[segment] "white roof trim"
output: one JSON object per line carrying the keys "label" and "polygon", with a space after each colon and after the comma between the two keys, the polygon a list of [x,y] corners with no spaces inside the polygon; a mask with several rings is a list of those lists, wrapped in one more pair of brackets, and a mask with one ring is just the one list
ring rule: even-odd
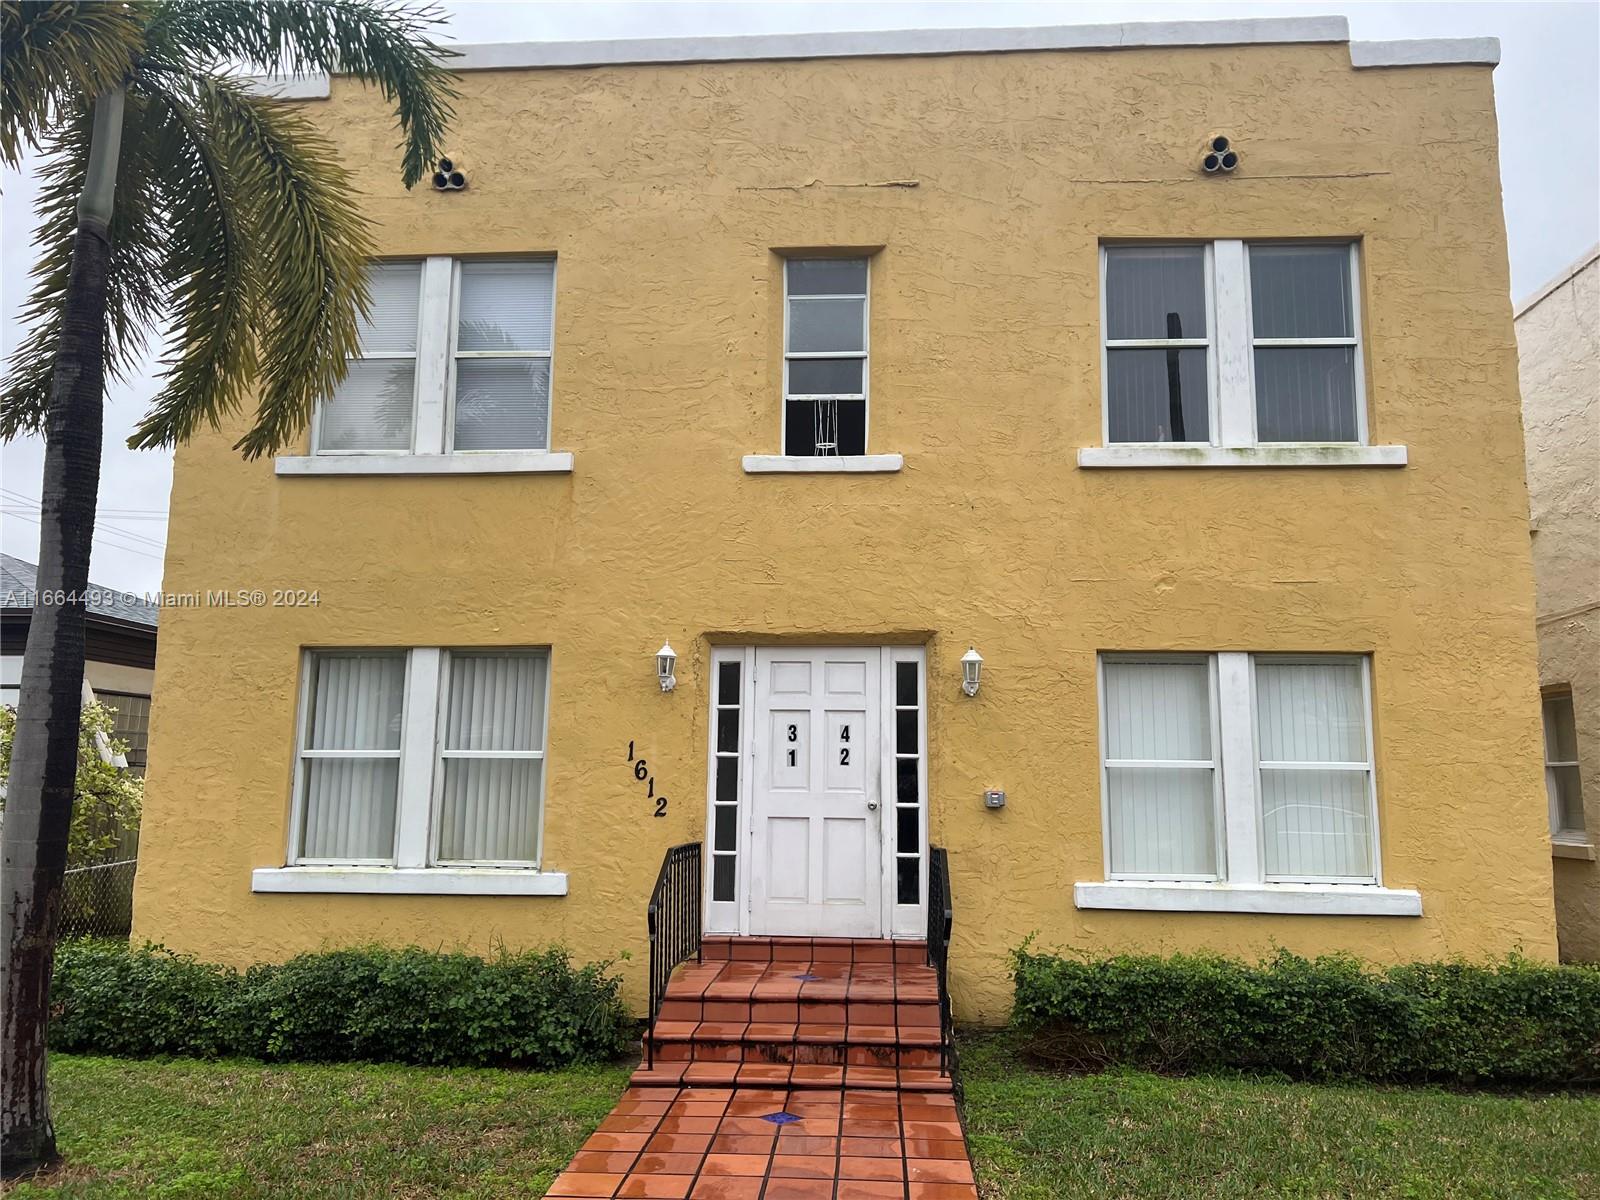
{"label": "white roof trim", "polygon": [[1024,51],[1297,43],[1332,43],[1348,41],[1348,23],[1343,16],[993,28],[919,29],[581,41],[467,44],[451,47],[460,55],[448,61],[453,69],[584,67],[605,65],[884,56],[950,55]]}
{"label": "white roof trim", "polygon": [[[453,70],[584,68],[605,66],[865,57],[932,56],[1020,52],[1297,44],[1348,44],[1353,68],[1459,64],[1494,65],[1499,61],[1499,40],[1490,38],[1349,42],[1348,22],[1343,15],[1196,21],[1143,22],[1025,27],[953,28],[602,40],[454,44],[448,63]],[[260,92],[290,100],[327,98],[330,89],[327,76],[314,75],[292,78],[248,77]]]}
{"label": "white roof trim", "polygon": [[1600,258],[1600,244],[1595,244],[1554,278],[1541,287],[1514,309],[1514,319],[1519,318],[1556,291],[1565,285]]}
{"label": "white roof trim", "polygon": [[1497,65],[1500,60],[1500,44],[1497,37],[1427,39],[1356,42],[1350,44],[1352,66],[1357,69],[1370,68],[1445,65]]}

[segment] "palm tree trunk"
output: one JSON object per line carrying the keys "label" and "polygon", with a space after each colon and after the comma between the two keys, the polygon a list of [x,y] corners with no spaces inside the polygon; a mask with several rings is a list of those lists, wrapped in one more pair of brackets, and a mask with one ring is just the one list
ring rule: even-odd
{"label": "palm tree trunk", "polygon": [[46,1081],[46,1041],[49,991],[76,777],[85,651],[85,604],[99,478],[103,420],[104,344],[112,194],[120,145],[124,96],[119,89],[96,98],[89,173],[80,206],[62,332],[54,361],[43,474],[37,588],[26,646],[0,853],[4,863],[0,935],[5,945],[3,992],[3,1079],[0,1083],[0,1156],[7,1177],[31,1170],[57,1156]]}

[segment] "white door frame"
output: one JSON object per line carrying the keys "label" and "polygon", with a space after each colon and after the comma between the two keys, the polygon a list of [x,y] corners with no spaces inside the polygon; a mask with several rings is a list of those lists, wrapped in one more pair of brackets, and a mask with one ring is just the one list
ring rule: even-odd
{"label": "white door frame", "polygon": [[[928,863],[928,723],[926,649],[920,645],[882,645],[879,649],[879,760],[881,924],[884,937],[919,938],[925,937]],[[754,833],[753,820],[757,715],[756,710],[756,646],[713,646],[708,690],[707,803],[703,862],[705,933],[750,935]],[[897,748],[896,670],[900,664],[916,664],[916,804],[898,806],[898,762],[912,755]],[[916,904],[897,903],[898,863],[900,857],[916,857],[918,885]],[[916,808],[918,837],[914,853],[897,854],[895,845],[902,808]],[[724,664],[739,667],[737,707],[720,694]],[[718,840],[719,772],[724,779],[722,808],[733,807],[733,846],[726,845],[728,815],[724,813],[722,840]],[[735,750],[719,750],[719,727],[736,722]],[[717,859],[733,859],[731,893],[728,887],[729,868],[718,869]],[[792,648],[809,652],[834,648],[822,645],[794,644]],[[723,899],[717,898],[720,873]]]}

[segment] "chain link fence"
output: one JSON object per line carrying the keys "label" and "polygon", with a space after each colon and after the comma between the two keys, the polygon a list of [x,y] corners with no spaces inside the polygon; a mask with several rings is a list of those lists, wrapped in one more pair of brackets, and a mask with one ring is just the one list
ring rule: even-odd
{"label": "chain link fence", "polygon": [[64,877],[60,937],[127,938],[131,929],[132,899],[137,857],[113,862],[66,869]]}

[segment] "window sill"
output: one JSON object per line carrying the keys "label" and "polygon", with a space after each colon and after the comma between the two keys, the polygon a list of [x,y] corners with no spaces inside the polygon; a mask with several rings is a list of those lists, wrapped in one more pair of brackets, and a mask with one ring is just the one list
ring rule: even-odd
{"label": "window sill", "polygon": [[466,896],[565,896],[568,892],[567,873],[517,869],[477,868],[409,868],[308,866],[257,869],[252,872],[251,891],[257,893],[327,893]]}
{"label": "window sill", "polygon": [[1407,447],[1403,445],[1269,445],[1238,447],[1166,444],[1162,445],[1134,445],[1130,444],[1079,448],[1078,467],[1086,469],[1117,468],[1209,468],[1232,467],[1259,468],[1309,467],[1402,467],[1407,465]]}
{"label": "window sill", "polygon": [[1594,845],[1586,841],[1564,840],[1552,840],[1552,857],[1589,861],[1597,861],[1597,853]]}
{"label": "window sill", "polygon": [[478,474],[569,473],[573,471],[574,457],[571,452],[537,451],[469,451],[449,454],[334,454],[303,456],[281,456],[275,459],[275,473],[280,476],[358,475],[461,475]]}
{"label": "window sill", "polygon": [[774,455],[745,455],[742,460],[743,471],[748,474],[824,474],[891,473],[899,472],[903,466],[903,455],[896,453],[829,457]]}
{"label": "window sill", "polygon": [[1420,916],[1423,910],[1419,891],[1362,885],[1261,884],[1233,886],[1225,883],[1125,882],[1075,883],[1074,900],[1079,909],[1355,916]]}

